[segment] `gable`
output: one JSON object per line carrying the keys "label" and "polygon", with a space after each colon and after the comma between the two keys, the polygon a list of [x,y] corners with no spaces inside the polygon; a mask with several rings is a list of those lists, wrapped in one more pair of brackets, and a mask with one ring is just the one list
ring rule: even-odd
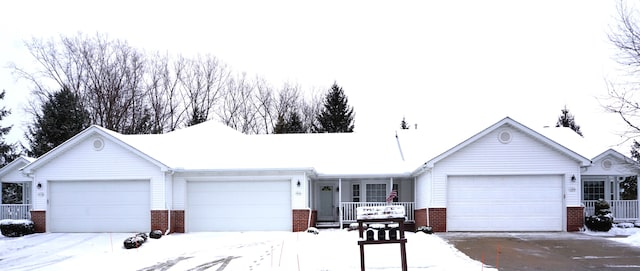
{"label": "gable", "polygon": [[97,179],[132,178],[149,176],[149,171],[155,172],[159,172],[160,168],[123,145],[116,139],[95,133],[84,137],[76,142],[70,147],[62,149],[55,154],[55,159],[50,159],[47,163],[40,165],[37,169],[37,176],[51,176],[57,179],[79,179],[86,178]]}
{"label": "gable", "polygon": [[586,169],[582,174],[583,176],[606,175],[623,175],[628,176],[635,175],[639,175],[640,171],[639,167],[637,163],[631,159],[619,153],[612,150],[609,150],[598,156],[593,160],[592,166],[586,168]]}
{"label": "gable", "polygon": [[20,171],[21,168],[30,163],[33,159],[22,157],[18,158],[1,169],[0,170],[0,182],[24,182],[31,181],[31,178],[27,177]]}
{"label": "gable", "polygon": [[[425,163],[425,167],[432,167],[437,162],[457,153],[461,150],[492,133],[495,140],[501,140],[503,145],[507,145],[511,142],[512,138],[510,133],[501,133],[506,129],[510,131],[517,131],[525,135],[531,139],[539,142],[575,161],[579,163],[583,166],[587,166],[591,164],[590,160],[570,149],[554,141],[531,129],[507,117],[493,125],[485,129],[468,139],[440,154]],[[490,151],[488,154],[492,154]]]}
{"label": "gable", "polygon": [[568,168],[572,170],[578,166],[580,161],[553,145],[546,142],[517,127],[507,123],[495,128],[463,146],[455,152],[440,160],[435,164],[439,172],[444,168],[451,168],[461,174],[465,171],[471,174],[499,174],[558,172],[566,172]]}

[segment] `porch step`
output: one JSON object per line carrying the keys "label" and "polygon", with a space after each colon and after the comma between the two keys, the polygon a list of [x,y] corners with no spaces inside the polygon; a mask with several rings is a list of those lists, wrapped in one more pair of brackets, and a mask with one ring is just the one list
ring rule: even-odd
{"label": "porch step", "polygon": [[340,226],[339,222],[317,222],[316,224],[316,228],[320,229],[321,228],[340,228]]}

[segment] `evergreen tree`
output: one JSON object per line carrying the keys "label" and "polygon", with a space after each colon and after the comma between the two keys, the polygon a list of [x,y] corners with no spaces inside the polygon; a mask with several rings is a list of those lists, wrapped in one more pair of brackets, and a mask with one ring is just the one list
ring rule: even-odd
{"label": "evergreen tree", "polygon": [[[624,179],[620,184],[620,185],[623,190],[620,197],[624,200],[637,200],[637,176],[629,176]],[[640,153],[639,151],[640,147],[640,143],[634,139],[631,149],[630,153],[632,158],[640,163]]]}
{"label": "evergreen tree", "polygon": [[279,114],[277,120],[277,121],[273,129],[273,133],[276,134],[284,134],[288,132],[287,122],[286,121],[283,115],[284,114]]}
{"label": "evergreen tree", "polygon": [[299,133],[305,133],[302,121],[299,114],[295,111],[291,111],[286,119],[283,115],[279,115],[275,127],[274,125],[273,134]]}
{"label": "evergreen tree", "polygon": [[31,150],[28,152],[30,156],[38,157],[42,155],[61,144],[86,128],[90,125],[90,120],[88,112],[82,106],[77,96],[67,88],[63,89],[48,96],[47,100],[42,106],[41,112],[36,115],[34,121],[28,128],[27,137],[29,141]]}
{"label": "evergreen tree", "polygon": [[575,120],[573,115],[569,113],[569,111],[565,105],[564,109],[561,110],[562,114],[560,115],[556,124],[556,127],[568,127],[574,131],[581,136],[583,136],[582,132],[580,130],[580,126],[575,123]]}
{"label": "evergreen tree", "polygon": [[[8,164],[14,160],[19,156],[19,152],[17,150],[17,145],[13,144],[7,143],[4,138],[11,130],[12,126],[6,127],[0,127],[0,167],[3,167]],[[0,121],[10,114],[11,112],[10,110],[3,106],[0,109]],[[3,100],[5,96],[5,89],[0,94],[0,100]]]}
{"label": "evergreen tree", "polygon": [[289,117],[287,122],[288,130],[289,133],[302,133],[306,132],[304,130],[302,121],[299,114],[297,112],[293,111],[289,113]]}
{"label": "evergreen tree", "polygon": [[323,104],[324,107],[316,117],[318,124],[314,128],[314,132],[320,133],[327,132],[333,133],[340,132],[353,132],[354,126],[354,108],[348,105],[348,100],[342,88],[335,83],[332,86],[325,97]]}
{"label": "evergreen tree", "polygon": [[401,129],[405,130],[410,128],[409,124],[406,121],[405,117],[404,116],[401,122]]}

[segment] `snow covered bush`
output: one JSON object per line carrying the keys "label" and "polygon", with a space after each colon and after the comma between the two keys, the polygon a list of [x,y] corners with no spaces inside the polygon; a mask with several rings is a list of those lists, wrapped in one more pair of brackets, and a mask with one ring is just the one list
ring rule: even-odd
{"label": "snow covered bush", "polygon": [[34,225],[32,221],[28,220],[16,220],[7,219],[3,220],[0,220],[0,231],[4,236],[9,237],[18,237],[34,233],[35,231]]}
{"label": "snow covered bush", "polygon": [[124,242],[124,246],[126,249],[137,248],[141,246],[147,240],[148,236],[144,233],[139,233],[134,236],[127,238]]}
{"label": "snow covered bush", "polygon": [[415,231],[418,232],[422,232],[428,234],[432,234],[433,232],[433,230],[431,226],[421,226]]}
{"label": "snow covered bush", "polygon": [[585,218],[585,225],[589,230],[596,231],[600,231],[604,232],[608,231],[612,228],[614,219],[611,214],[610,207],[609,203],[602,199],[595,203],[595,215],[589,216]]}
{"label": "snow covered bush", "polygon": [[150,232],[149,237],[154,239],[158,239],[162,237],[163,234],[161,230],[154,230]]}

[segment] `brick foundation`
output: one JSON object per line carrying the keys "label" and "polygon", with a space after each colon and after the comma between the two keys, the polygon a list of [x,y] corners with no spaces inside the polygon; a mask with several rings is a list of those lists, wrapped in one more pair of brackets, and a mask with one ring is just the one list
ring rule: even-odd
{"label": "brick foundation", "polygon": [[446,208],[428,208],[429,221],[434,232],[446,232],[447,229],[446,224]]}
{"label": "brick foundation", "polygon": [[31,219],[34,223],[35,231],[37,233],[42,233],[46,232],[46,211],[38,211],[32,210],[30,211],[31,215]]}
{"label": "brick foundation", "polygon": [[[296,209],[292,210],[293,214],[292,223],[292,231],[295,232],[305,231],[308,227],[309,219],[309,210],[307,209]],[[313,210],[311,212],[311,221],[310,225],[312,226],[316,224],[317,211]]]}
{"label": "brick foundation", "polygon": [[414,210],[415,226],[417,228],[423,226],[428,226],[427,223],[427,210],[426,208],[424,209],[418,209]]}
{"label": "brick foundation", "polygon": [[[151,210],[151,230],[161,230],[164,234],[167,230],[168,224],[168,210]],[[185,233],[184,224],[184,210],[171,210],[171,228],[169,233]]]}
{"label": "brick foundation", "polygon": [[580,230],[584,225],[584,207],[567,207],[567,231],[570,232],[580,231]]}

